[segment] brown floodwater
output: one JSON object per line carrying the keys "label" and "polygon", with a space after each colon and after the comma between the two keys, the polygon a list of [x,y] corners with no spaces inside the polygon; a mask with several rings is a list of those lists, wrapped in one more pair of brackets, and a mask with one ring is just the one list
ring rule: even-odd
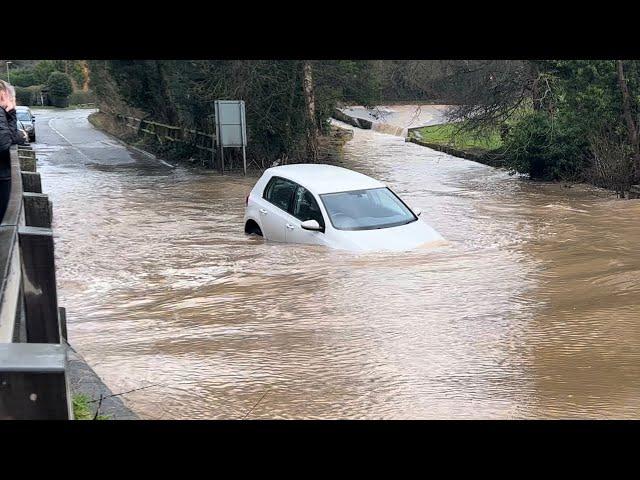
{"label": "brown floodwater", "polygon": [[533,183],[501,171],[407,143],[401,138],[358,129],[342,153],[345,165],[385,181],[410,204],[423,209],[423,219],[448,239],[446,245],[399,254],[355,254],[316,247],[267,243],[243,233],[244,198],[256,179],[176,168],[102,167],[44,164],[43,182],[54,203],[60,303],[68,309],[70,339],[115,393],[148,386],[123,398],[143,419],[232,418],[619,418],[640,417],[640,201],[622,201],[588,187]]}

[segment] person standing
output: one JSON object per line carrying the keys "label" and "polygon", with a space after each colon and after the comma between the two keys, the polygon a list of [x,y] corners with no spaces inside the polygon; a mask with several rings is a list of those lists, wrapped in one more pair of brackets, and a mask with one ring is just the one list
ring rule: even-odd
{"label": "person standing", "polygon": [[10,149],[13,144],[22,144],[26,143],[26,136],[23,132],[19,132],[17,128],[15,91],[13,87],[6,82],[0,80],[0,219],[2,219],[6,210],[10,195],[11,183]]}

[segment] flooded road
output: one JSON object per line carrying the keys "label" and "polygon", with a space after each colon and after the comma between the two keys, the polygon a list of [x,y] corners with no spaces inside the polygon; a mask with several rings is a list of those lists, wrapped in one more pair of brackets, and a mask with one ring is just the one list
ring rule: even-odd
{"label": "flooded road", "polygon": [[602,418],[640,417],[640,221],[640,201],[618,201],[592,189],[530,183],[491,168],[427,149],[393,136],[358,129],[344,150],[344,165],[388,182],[409,204],[423,209],[422,218],[449,240],[445,247],[399,254],[355,254],[316,247],[273,244],[243,234],[244,198],[256,179],[195,172],[183,167],[172,168],[136,155],[87,124],[87,111],[36,111],[43,190],[53,199],[60,305],[67,307],[69,338],[115,393],[144,388],[122,397],[143,418]]}

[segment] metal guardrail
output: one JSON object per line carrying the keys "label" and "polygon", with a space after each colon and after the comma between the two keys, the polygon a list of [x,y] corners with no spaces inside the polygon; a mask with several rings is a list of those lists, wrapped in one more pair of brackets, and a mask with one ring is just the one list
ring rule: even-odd
{"label": "metal guardrail", "polygon": [[61,318],[67,318],[58,306],[55,272],[53,233],[51,229],[52,211],[47,195],[42,195],[40,177],[36,170],[36,156],[31,147],[13,147],[10,152],[11,172],[11,192],[7,208],[0,224],[0,419],[73,419],[66,370],[66,342],[61,332],[66,332],[66,325],[61,325]]}

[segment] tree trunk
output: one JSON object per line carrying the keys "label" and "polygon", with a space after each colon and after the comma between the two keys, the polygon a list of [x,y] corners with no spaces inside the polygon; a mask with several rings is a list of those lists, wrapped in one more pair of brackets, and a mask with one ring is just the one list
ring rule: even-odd
{"label": "tree trunk", "polygon": [[172,92],[162,60],[155,61],[156,71],[159,83],[159,90],[164,94],[165,100],[163,103],[164,110],[163,115],[163,120],[173,125],[181,123],[178,112],[176,110]]}
{"label": "tree trunk", "polygon": [[298,87],[298,82],[300,77],[299,72],[299,65],[295,63],[292,69],[291,68],[292,74],[290,95],[287,113],[286,134],[286,148],[290,149],[293,144],[292,133],[292,125],[294,110],[294,103],[296,96],[296,91]]}
{"label": "tree trunk", "polygon": [[83,73],[83,80],[82,91],[86,92],[89,90],[90,72],[87,61],[82,59],[81,64],[81,65]]}
{"label": "tree trunk", "polygon": [[316,119],[314,90],[312,66],[310,61],[307,60],[303,62],[303,89],[306,106],[308,120],[307,123],[307,134],[309,154],[311,155],[310,161],[314,163],[318,160],[318,128]]}
{"label": "tree trunk", "polygon": [[623,115],[625,119],[627,126],[629,140],[633,148],[634,154],[634,162],[637,176],[640,171],[640,144],[637,127],[634,121],[631,109],[630,95],[624,74],[623,64],[622,60],[617,60],[617,67],[618,81],[622,96]]}

